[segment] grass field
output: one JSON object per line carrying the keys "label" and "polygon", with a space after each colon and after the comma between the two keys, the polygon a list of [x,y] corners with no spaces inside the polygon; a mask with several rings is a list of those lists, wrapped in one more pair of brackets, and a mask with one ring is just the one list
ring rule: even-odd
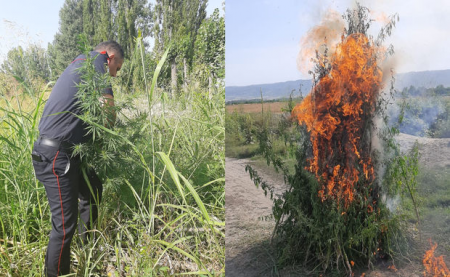
{"label": "grass field", "polygon": [[[103,199],[94,236],[88,245],[81,245],[75,235],[72,245],[72,276],[171,276],[177,274],[211,276],[224,274],[225,239],[224,206],[224,87],[219,87],[212,95],[204,90],[191,88],[179,97],[169,98],[167,92],[146,86],[130,95],[127,88],[116,84],[114,88],[118,119],[113,131],[98,125],[104,147],[83,154],[96,158],[94,166],[104,183]],[[51,228],[49,207],[43,185],[35,179],[31,158],[32,145],[38,135],[38,125],[49,91],[48,87],[22,89],[7,94],[0,90],[0,276],[42,276],[46,249]]]}

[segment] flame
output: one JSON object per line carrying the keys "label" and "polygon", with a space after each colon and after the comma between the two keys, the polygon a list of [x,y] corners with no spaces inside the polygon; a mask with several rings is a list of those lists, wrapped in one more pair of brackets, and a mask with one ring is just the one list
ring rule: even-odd
{"label": "flame", "polygon": [[424,272],[424,276],[427,277],[429,276],[434,277],[450,277],[450,271],[447,267],[443,259],[443,255],[436,258],[434,255],[434,252],[437,247],[437,244],[432,245],[431,240],[430,241],[431,249],[427,251],[426,252],[424,256],[423,263],[425,267],[426,271]]}
{"label": "flame", "polygon": [[[362,177],[366,185],[370,185],[374,179],[374,167],[370,155],[370,138],[364,138],[367,133],[369,126],[368,121],[375,110],[376,101],[380,93],[382,83],[383,73],[377,65],[377,58],[379,51],[364,34],[353,34],[341,38],[341,42],[337,44],[335,52],[331,54],[330,59],[331,68],[328,75],[322,77],[309,94],[292,112],[293,118],[297,118],[300,124],[305,124],[309,132],[313,148],[313,156],[309,161],[309,167],[306,169],[315,174],[316,178],[321,182],[322,186],[318,193],[322,201],[329,199],[342,200],[346,208],[354,199],[356,185]],[[374,207],[367,208],[372,212]]]}
{"label": "flame", "polygon": [[396,265],[391,265],[387,267],[389,268],[387,269],[394,270],[392,271],[396,272],[399,270],[394,266]]}

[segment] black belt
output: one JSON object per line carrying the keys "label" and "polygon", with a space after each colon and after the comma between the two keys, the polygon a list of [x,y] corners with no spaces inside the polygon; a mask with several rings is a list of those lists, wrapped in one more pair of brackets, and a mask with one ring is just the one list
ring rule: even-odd
{"label": "black belt", "polygon": [[44,137],[40,136],[38,139],[38,144],[57,148],[63,150],[71,152],[73,150],[74,144],[71,143],[66,141],[61,141]]}

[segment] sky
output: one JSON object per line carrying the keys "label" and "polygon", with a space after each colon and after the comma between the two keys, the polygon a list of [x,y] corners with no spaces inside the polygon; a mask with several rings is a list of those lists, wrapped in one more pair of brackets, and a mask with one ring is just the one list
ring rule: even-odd
{"label": "sky", "polygon": [[[255,0],[226,0],[226,86],[240,86],[256,84],[264,84],[302,79],[311,79],[310,75],[300,72],[297,67],[297,56],[300,50],[300,40],[307,32],[320,23],[324,15],[330,9],[335,10],[340,14],[344,13],[346,9],[354,7],[355,1],[345,0]],[[396,24],[391,36],[384,43],[394,45],[395,53],[393,57],[395,72],[400,73],[418,71],[450,69],[450,17],[448,13],[450,9],[450,1],[444,0],[427,1],[423,0],[375,0],[358,1],[364,6],[368,7],[374,20],[384,15],[398,14],[400,19]],[[381,23],[374,22],[371,28],[376,35],[381,27]]]}
{"label": "sky", "polygon": [[[64,0],[11,0],[7,1],[3,1],[0,10],[0,64],[3,60],[9,50],[20,45],[25,46],[31,44],[37,44],[45,48],[47,47],[48,43],[53,41],[54,35],[59,31],[59,12],[64,3]],[[218,8],[223,16],[222,3],[225,0],[208,0],[207,15],[211,15],[215,8]]]}

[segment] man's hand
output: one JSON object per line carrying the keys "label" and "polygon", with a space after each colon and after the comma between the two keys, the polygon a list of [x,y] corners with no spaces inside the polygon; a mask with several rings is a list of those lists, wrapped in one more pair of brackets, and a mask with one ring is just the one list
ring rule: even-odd
{"label": "man's hand", "polygon": [[106,112],[108,120],[107,121],[109,122],[105,123],[105,127],[110,128],[114,127],[115,122],[116,118],[116,113],[114,108],[115,106],[114,102],[114,98],[112,95],[108,94],[103,94],[100,100],[102,102],[102,106],[103,106]]}

